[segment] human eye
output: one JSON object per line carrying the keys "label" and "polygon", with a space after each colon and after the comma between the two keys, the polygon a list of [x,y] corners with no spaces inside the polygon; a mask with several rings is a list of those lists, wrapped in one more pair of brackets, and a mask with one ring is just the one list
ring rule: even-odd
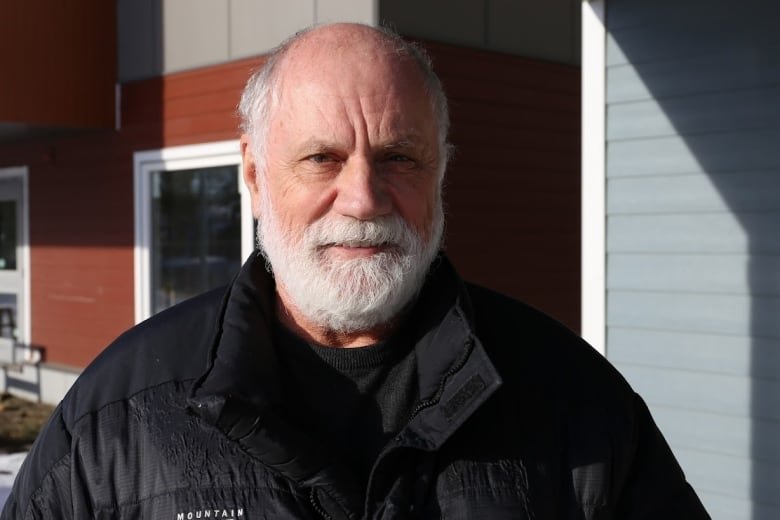
{"label": "human eye", "polygon": [[406,154],[396,153],[392,153],[394,154],[389,154],[389,155],[386,159],[387,161],[392,162],[410,162],[414,160]]}
{"label": "human eye", "polygon": [[299,161],[298,165],[300,173],[307,173],[318,176],[335,173],[340,171],[342,159],[337,153],[325,150],[326,151],[313,151],[302,155]]}
{"label": "human eye", "polygon": [[397,145],[388,146],[378,154],[377,158],[379,162],[390,163],[399,163],[408,165],[416,162],[416,152],[412,147],[402,143]]}
{"label": "human eye", "polygon": [[378,164],[386,173],[405,173],[418,170],[419,162],[414,154],[408,150],[388,150],[378,158]]}
{"label": "human eye", "polygon": [[308,156],[306,158],[307,161],[317,164],[324,164],[333,161],[334,159],[333,157],[325,153],[316,153]]}

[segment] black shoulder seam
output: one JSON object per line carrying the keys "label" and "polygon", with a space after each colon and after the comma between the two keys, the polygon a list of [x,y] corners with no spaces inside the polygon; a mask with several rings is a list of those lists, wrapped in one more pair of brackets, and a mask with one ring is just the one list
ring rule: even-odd
{"label": "black shoulder seam", "polygon": [[42,479],[38,487],[30,494],[23,518],[30,518],[32,505],[36,502],[43,491],[44,483],[47,479],[52,479],[52,472],[61,465],[70,463],[71,453],[66,453],[51,466],[47,471],[45,475]]}
{"label": "black shoulder seam", "polygon": [[107,407],[120,402],[126,402],[138,395],[159,387],[174,383],[179,383],[186,386],[195,381],[195,378],[188,378],[184,379],[171,379],[157,383],[157,384],[142,388],[135,392],[117,399],[104,403],[99,407],[85,412],[73,420],[73,426],[75,429],[76,426],[83,418],[100,412]]}

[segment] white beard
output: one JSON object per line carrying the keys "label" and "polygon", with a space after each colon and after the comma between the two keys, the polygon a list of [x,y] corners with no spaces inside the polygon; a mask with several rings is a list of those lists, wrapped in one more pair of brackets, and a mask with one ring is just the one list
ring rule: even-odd
{"label": "white beard", "polygon": [[[268,198],[264,197],[257,233],[261,250],[278,283],[283,287],[295,308],[312,323],[329,331],[344,332],[364,331],[391,322],[415,298],[422,287],[428,270],[438,251],[443,233],[443,211],[440,195],[437,202],[427,242],[396,214],[369,221],[362,221],[348,217],[327,217],[314,222],[299,237],[281,228]],[[327,244],[374,246],[390,246],[380,253],[363,258],[340,260],[329,257]]]}

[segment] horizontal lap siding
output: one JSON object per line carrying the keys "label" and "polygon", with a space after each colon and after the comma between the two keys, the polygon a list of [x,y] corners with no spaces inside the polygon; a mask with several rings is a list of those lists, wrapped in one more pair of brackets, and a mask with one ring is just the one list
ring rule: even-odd
{"label": "horizontal lap siding", "polygon": [[35,2],[0,1],[0,118],[0,122],[44,128],[112,128],[114,120],[114,87],[116,75],[116,11],[114,3],[101,0],[76,0],[69,2],[54,0],[40,0]]}
{"label": "horizontal lap siding", "polygon": [[136,151],[234,138],[238,137],[235,106],[248,72],[260,62],[254,59],[122,85],[121,127],[119,131],[83,133],[55,139],[46,139],[0,146],[0,165],[28,165],[30,184],[31,308],[32,342],[45,349],[46,361],[83,367],[117,335],[133,324],[134,308],[133,263],[134,232],[133,225],[133,155]]}
{"label": "horizontal lap siding", "polygon": [[[663,330],[614,325],[609,329],[610,359],[616,363],[663,369],[683,370],[769,380],[776,379],[780,371],[780,340],[772,339],[751,338],[739,335],[720,334],[713,331],[700,332],[692,330]],[[753,367],[752,360],[754,353],[762,358],[762,364]],[[738,415],[745,417],[744,409]],[[780,456],[777,452],[770,456]]]}
{"label": "horizontal lap siding", "polygon": [[713,517],[760,520],[780,517],[780,341],[780,101],[780,34],[766,21],[779,19],[780,4],[752,1],[736,6],[693,0],[682,5],[631,0],[609,0],[607,58],[607,355],[649,403],[655,417]]}
{"label": "horizontal lap siding", "polygon": [[549,313],[574,329],[579,329],[579,252],[580,242],[579,219],[579,159],[580,111],[579,68],[489,52],[427,44],[450,101],[452,120],[451,140],[455,149],[445,183],[445,196],[448,219],[445,248],[464,277],[521,299]]}
{"label": "horizontal lap siding", "polygon": [[[463,276],[525,300],[544,309],[576,329],[579,324],[579,68],[438,44],[428,44],[451,101],[455,152],[445,189],[448,217],[447,246]],[[133,152],[239,137],[235,106],[250,71],[260,65],[261,59],[250,59],[121,85],[121,130],[0,145],[0,165],[28,165],[30,174],[30,198],[33,342],[45,348],[48,361],[84,367],[110,340],[133,323]]]}

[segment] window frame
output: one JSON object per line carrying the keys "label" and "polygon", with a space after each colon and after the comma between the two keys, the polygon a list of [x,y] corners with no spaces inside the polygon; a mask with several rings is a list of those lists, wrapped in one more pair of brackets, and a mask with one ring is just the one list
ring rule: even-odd
{"label": "window frame", "polygon": [[581,336],[603,355],[607,353],[606,314],[606,147],[606,24],[606,0],[590,0],[582,2],[582,111],[581,146]]}
{"label": "window frame", "polygon": [[151,176],[154,171],[172,171],[223,166],[237,166],[237,171],[241,210],[241,261],[247,258],[254,248],[254,232],[249,191],[242,180],[242,164],[239,139],[200,144],[186,145],[134,152],[134,314],[136,324],[151,316]]}
{"label": "window frame", "polygon": [[28,346],[32,343],[31,280],[30,237],[29,192],[28,167],[24,166],[0,167],[0,178],[5,180],[12,179],[19,181],[21,189],[20,200],[21,234],[17,239],[18,248],[17,269],[22,277],[21,298],[21,304],[17,303],[17,322],[21,321],[22,326],[18,328],[18,337],[16,342],[24,346]]}

